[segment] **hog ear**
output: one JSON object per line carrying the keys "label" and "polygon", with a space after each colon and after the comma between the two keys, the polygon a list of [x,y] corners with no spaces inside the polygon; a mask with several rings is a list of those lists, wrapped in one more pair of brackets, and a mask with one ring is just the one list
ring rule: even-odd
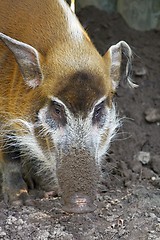
{"label": "hog ear", "polygon": [[110,77],[112,81],[113,89],[114,90],[116,89],[119,84],[120,78],[120,71],[122,60],[122,54],[124,54],[125,55],[127,59],[126,70],[126,78],[130,87],[134,88],[138,86],[139,85],[134,84],[131,79],[130,77],[132,62],[132,53],[131,49],[127,43],[123,41],[119,41],[116,45],[111,46],[104,56],[104,60],[110,65],[109,67]]}
{"label": "hog ear", "polygon": [[34,88],[38,86],[39,86],[43,79],[42,73],[41,70],[39,58],[39,54],[37,50],[31,46],[22,42],[16,40],[2,33],[0,33],[0,38],[5,44],[12,52],[13,53],[18,64],[22,75],[25,81],[29,87]]}

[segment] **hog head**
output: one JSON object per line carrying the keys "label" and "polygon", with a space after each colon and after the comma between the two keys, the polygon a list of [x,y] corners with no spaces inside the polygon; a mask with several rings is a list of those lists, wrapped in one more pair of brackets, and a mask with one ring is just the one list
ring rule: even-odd
{"label": "hog head", "polygon": [[[66,42],[55,48],[50,48],[45,56],[30,45],[14,39],[1,33],[0,38],[11,51],[14,55],[25,83],[34,92],[38,91],[40,94],[35,101],[40,102],[36,120],[31,122],[33,139],[36,139],[35,144],[35,149],[40,148],[44,155],[49,155],[43,145],[39,145],[42,134],[37,134],[36,130],[37,126],[40,127],[44,137],[49,138],[50,144],[51,158],[44,159],[43,164],[56,165],[53,169],[55,177],[62,194],[62,199],[63,209],[68,212],[81,213],[94,211],[96,207],[94,203],[96,199],[97,184],[100,173],[101,160],[107,151],[111,140],[115,134],[119,122],[112,99],[120,80],[120,70],[123,52],[127,56],[126,77],[132,86],[129,76],[129,69],[131,61],[131,50],[127,43],[122,41],[110,47],[102,58],[92,44],[88,37],[81,43]],[[23,138],[18,136],[20,148],[29,143],[23,142]],[[31,158],[35,154],[34,146],[29,153]],[[33,108],[36,103],[30,102]],[[43,104],[39,101],[43,97]]]}

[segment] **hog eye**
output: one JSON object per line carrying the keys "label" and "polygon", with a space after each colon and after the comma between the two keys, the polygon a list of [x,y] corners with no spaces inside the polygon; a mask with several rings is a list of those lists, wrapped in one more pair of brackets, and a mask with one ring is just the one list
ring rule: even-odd
{"label": "hog eye", "polygon": [[62,115],[63,113],[63,106],[62,106],[54,101],[53,101],[51,105],[51,110],[53,115],[54,114],[58,116]]}
{"label": "hog eye", "polygon": [[52,101],[50,104],[48,115],[48,117],[49,121],[53,123],[54,121],[54,124],[57,124],[57,126],[64,126],[66,123],[67,122],[66,117],[65,110],[63,106],[63,105],[60,104],[55,101]]}
{"label": "hog eye", "polygon": [[94,123],[100,120],[101,117],[103,113],[104,109],[104,102],[102,102],[96,106],[94,111],[93,118],[93,123]]}
{"label": "hog eye", "polygon": [[60,106],[56,106],[56,104],[53,108],[53,109],[58,116],[59,114],[60,116],[61,112]]}
{"label": "hog eye", "polygon": [[101,114],[102,108],[100,105],[95,111],[94,114],[95,119],[96,118]]}

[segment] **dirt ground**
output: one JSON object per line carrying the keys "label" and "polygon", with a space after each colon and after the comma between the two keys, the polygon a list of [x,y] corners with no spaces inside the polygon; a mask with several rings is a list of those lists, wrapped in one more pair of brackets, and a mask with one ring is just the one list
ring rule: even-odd
{"label": "dirt ground", "polygon": [[120,16],[117,14],[108,15],[108,14],[91,6],[81,10],[79,14],[80,19],[100,53],[104,54],[109,47],[121,40],[125,40],[132,48],[134,57],[133,66],[133,80],[140,86],[136,89],[129,89],[124,81],[122,81],[115,97],[120,116],[123,120],[123,124],[112,145],[103,165],[103,178],[102,182],[99,186],[99,190],[97,203],[98,207],[94,213],[84,214],[80,215],[76,214],[68,214],[62,211],[59,198],[43,199],[37,200],[34,207],[25,206],[20,208],[10,207],[6,206],[2,200],[0,203],[0,239],[9,240],[16,240],[20,239],[27,240],[46,240],[50,239],[59,240],[141,240],[160,240],[160,136],[160,114],[159,110],[160,100],[160,32],[155,30],[146,32],[139,32],[129,28]]}

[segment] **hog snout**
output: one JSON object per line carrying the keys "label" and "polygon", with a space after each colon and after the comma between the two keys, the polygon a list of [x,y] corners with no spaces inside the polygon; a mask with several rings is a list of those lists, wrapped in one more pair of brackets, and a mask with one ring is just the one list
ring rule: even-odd
{"label": "hog snout", "polygon": [[61,163],[58,168],[58,180],[59,184],[62,194],[62,202],[63,206],[62,207],[65,211],[75,213],[83,213],[90,212],[94,211],[96,207],[94,203],[96,199],[96,194],[98,178],[98,168],[96,164],[95,160],[86,149],[81,150],[71,149],[70,153],[66,155],[62,156]]}

